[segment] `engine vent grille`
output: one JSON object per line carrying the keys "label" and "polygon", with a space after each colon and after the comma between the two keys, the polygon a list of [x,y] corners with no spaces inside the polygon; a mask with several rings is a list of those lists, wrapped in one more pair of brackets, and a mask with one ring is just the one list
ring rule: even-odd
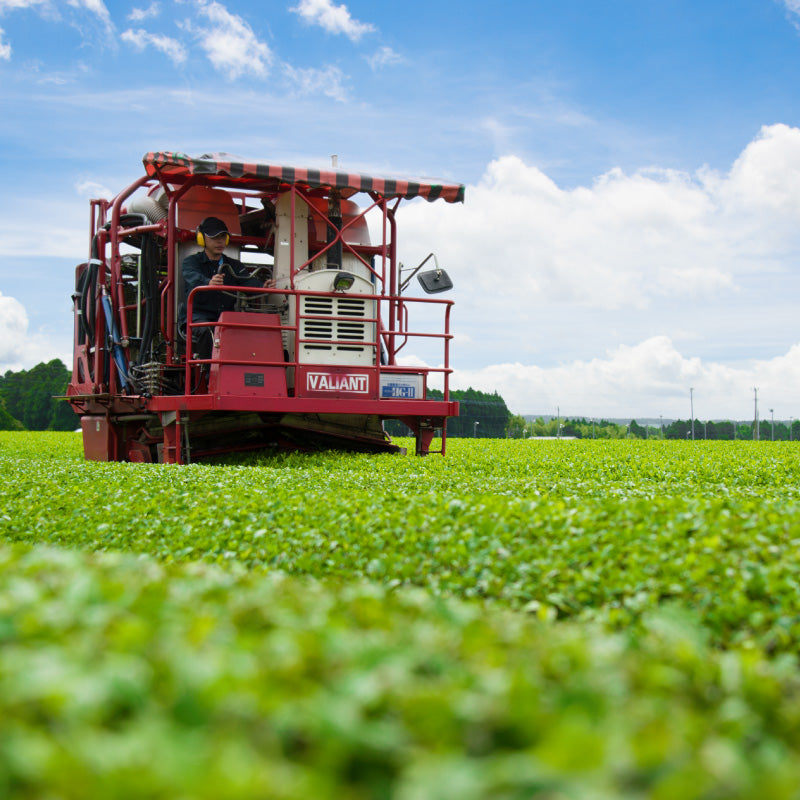
{"label": "engine vent grille", "polygon": [[350,364],[374,363],[374,323],[370,321],[374,316],[374,301],[350,295],[333,297],[305,296],[301,298],[300,339],[300,362],[318,362],[321,356],[327,353],[335,363]]}

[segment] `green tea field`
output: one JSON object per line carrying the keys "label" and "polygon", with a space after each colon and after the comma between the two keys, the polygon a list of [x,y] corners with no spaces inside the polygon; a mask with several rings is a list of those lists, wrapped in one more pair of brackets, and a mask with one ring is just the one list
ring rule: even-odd
{"label": "green tea field", "polygon": [[86,463],[77,434],[0,433],[0,798],[385,798],[389,800],[633,798],[800,798],[800,445],[795,442],[448,440],[448,456],[269,455],[185,466]]}

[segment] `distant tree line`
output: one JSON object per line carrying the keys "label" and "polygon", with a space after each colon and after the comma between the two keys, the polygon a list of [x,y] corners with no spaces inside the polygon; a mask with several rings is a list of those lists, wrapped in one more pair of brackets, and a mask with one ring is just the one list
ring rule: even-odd
{"label": "distant tree line", "polygon": [[[726,440],[739,439],[745,440],[753,439],[783,441],[790,440],[800,440],[800,420],[794,420],[790,426],[784,422],[777,422],[773,423],[769,420],[759,420],[758,424],[732,421],[710,421],[704,422],[694,420],[694,439]],[[675,439],[692,438],[692,420],[687,421],[677,420],[664,428],[664,438]]]}
{"label": "distant tree line", "polygon": [[78,425],[78,418],[68,403],[54,398],[65,395],[70,378],[70,373],[61,360],[55,359],[45,363],[40,363],[31,369],[17,372],[8,371],[0,377],[0,430],[44,430],[65,431],[74,430]]}
{"label": "distant tree line", "polygon": [[513,415],[509,421],[507,435],[512,438],[547,437],[592,438],[614,439],[627,438],[629,434],[629,426],[615,423],[605,420],[588,420],[584,418],[552,418],[546,421],[541,417],[531,420],[519,415]]}
{"label": "distant tree line", "polygon": [[[541,417],[533,421],[517,415],[510,417],[507,435],[515,438],[528,437],[621,438],[656,439],[692,439],[692,421],[677,420],[665,425],[643,425],[634,420],[625,425],[604,420],[588,421],[584,418],[566,419],[553,418],[545,422]],[[755,424],[731,421],[694,421],[694,438],[714,440],[753,439],[784,441],[791,439],[800,441],[800,420],[792,421],[791,432],[787,423],[760,420],[758,425],[759,437],[754,436]]]}

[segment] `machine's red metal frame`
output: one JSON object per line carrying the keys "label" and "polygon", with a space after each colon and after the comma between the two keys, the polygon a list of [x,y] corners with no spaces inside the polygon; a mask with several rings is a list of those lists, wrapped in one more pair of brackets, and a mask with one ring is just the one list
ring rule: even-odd
{"label": "machine's red metal frame", "polygon": [[[352,431],[338,432],[313,421],[357,417],[401,420],[415,433],[417,454],[446,451],[446,418],[458,414],[458,404],[449,398],[452,300],[401,296],[395,213],[402,198],[421,196],[434,200],[437,194],[452,202],[463,199],[463,187],[419,182],[406,183],[336,172],[313,172],[260,164],[240,166],[215,156],[192,160],[178,154],[148,154],[145,158],[146,173],[111,200],[92,200],[90,233],[93,244],[89,262],[76,268],[76,281],[89,267],[96,271],[92,309],[93,336],[87,328],[90,319],[79,320],[79,303],[76,299],[75,350],[69,400],[81,417],[87,459],[182,462],[191,457],[271,445],[298,446],[292,432],[317,436],[323,445],[395,451],[389,440]],[[245,212],[250,202],[291,192],[291,283],[286,289],[237,287],[238,291],[257,296],[280,295],[284,302],[296,303],[295,325],[281,324],[279,315],[225,312],[213,326],[217,345],[211,359],[193,359],[183,353],[175,314],[176,304],[178,243],[194,239],[195,231],[177,227],[177,210],[182,196],[194,185],[225,188]],[[287,361],[281,344],[283,331],[290,330],[300,342],[300,295],[336,296],[335,292],[312,292],[295,289],[295,275],[337,243],[370,271],[376,291],[360,298],[375,301],[376,316],[369,319],[375,332],[373,364],[347,368]],[[141,311],[143,301],[126,299],[126,278],[122,270],[122,246],[147,233],[155,238],[166,253],[166,269],[159,274],[159,330],[163,369],[182,383],[182,392],[139,392],[127,376],[129,348],[137,343],[128,323],[129,315]],[[330,218],[307,198],[350,197],[359,191],[367,193],[371,204],[341,225],[337,236],[303,262],[295,264],[295,207],[301,197],[321,223],[331,226]],[[169,199],[165,219],[131,225],[124,204],[136,191],[161,188]],[[438,339],[442,345],[442,367],[403,367],[396,362],[399,352],[415,337]],[[380,397],[381,374],[422,376],[423,395],[412,399]],[[197,421],[227,412],[224,443],[213,446],[192,445],[189,432]],[[375,209],[381,215],[382,241],[367,245],[347,242],[347,230]],[[442,309],[442,328],[437,332],[411,330],[409,310],[419,303]],[[266,438],[236,441],[236,415],[249,416],[241,432],[259,428]],[[429,375],[442,375],[443,400],[427,397]],[[232,235],[233,244],[268,247],[269,238]],[[198,323],[192,323],[192,306],[200,292],[213,290],[202,286],[189,294],[187,342]],[[430,450],[437,428],[441,433],[441,450]],[[294,370],[294,391],[287,387],[287,370]],[[254,426],[251,415],[259,415],[260,422]]]}

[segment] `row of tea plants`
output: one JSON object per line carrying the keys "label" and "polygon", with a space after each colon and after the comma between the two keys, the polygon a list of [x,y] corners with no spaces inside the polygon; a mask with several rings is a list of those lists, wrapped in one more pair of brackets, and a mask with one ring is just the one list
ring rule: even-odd
{"label": "row of tea plants", "polygon": [[439,798],[795,797],[800,780],[800,683],[796,641],[800,630],[798,461],[790,443],[450,440],[446,459],[335,454],[263,456],[188,467],[84,463],[77,435],[0,434],[0,793],[9,796]]}

